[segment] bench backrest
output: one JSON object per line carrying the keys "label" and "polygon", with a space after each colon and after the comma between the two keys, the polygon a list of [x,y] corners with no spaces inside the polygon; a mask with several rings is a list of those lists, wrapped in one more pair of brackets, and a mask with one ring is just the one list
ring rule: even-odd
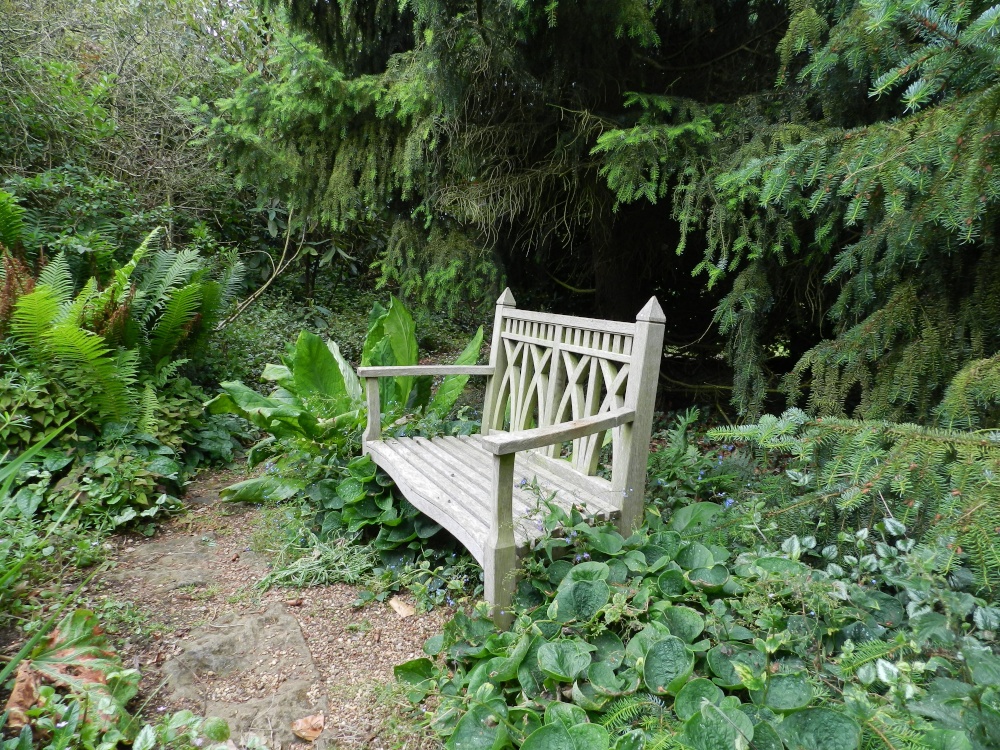
{"label": "bench backrest", "polygon": [[[495,373],[488,384],[483,414],[483,433],[498,430],[514,431],[558,424],[603,413],[625,406],[636,409],[636,424],[612,430],[612,462],[616,473],[626,467],[618,466],[628,458],[631,433],[648,444],[662,344],[664,316],[655,298],[651,299],[634,323],[594,319],[518,310],[509,289],[497,301],[491,358]],[[573,441],[570,459],[575,470],[590,475],[596,473],[605,432]],[[547,453],[554,454],[559,448],[550,448]]]}

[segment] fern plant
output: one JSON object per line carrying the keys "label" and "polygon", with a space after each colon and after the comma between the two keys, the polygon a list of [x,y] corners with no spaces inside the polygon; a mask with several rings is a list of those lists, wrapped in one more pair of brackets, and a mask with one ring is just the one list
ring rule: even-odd
{"label": "fern plant", "polygon": [[92,277],[77,291],[66,254],[57,255],[32,282],[33,289],[17,297],[8,323],[13,342],[12,362],[20,369],[35,372],[59,392],[67,394],[73,413],[88,412],[87,422],[97,425],[110,421],[130,422],[146,434],[156,435],[158,396],[186,360],[178,355],[197,348],[219,320],[238,289],[242,265],[233,258],[216,278],[210,277],[205,260],[192,250],[153,250],[161,230],[151,232],[103,289]]}
{"label": "fern plant", "polygon": [[11,334],[20,347],[14,354],[15,360],[56,382],[72,395],[76,412],[89,411],[91,420],[99,423],[107,419],[120,419],[126,416],[134,400],[133,387],[137,374],[135,352],[113,350],[101,336],[80,326],[82,309],[91,284],[74,299],[71,286],[61,285],[57,269],[53,272],[43,272],[34,290],[17,301],[11,322]]}

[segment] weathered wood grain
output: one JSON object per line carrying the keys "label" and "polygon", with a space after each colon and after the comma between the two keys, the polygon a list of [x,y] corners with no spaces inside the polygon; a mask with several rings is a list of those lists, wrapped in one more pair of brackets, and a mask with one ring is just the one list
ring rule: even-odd
{"label": "weathered wood grain", "polygon": [[[498,627],[510,627],[517,556],[543,534],[544,496],[565,509],[577,507],[593,518],[615,521],[626,536],[642,519],[647,456],[661,355],[665,318],[655,297],[650,299],[633,324],[519,310],[509,288],[497,301],[489,365],[453,366],[360,367],[367,386],[368,424],[363,437],[364,449],[394,480],[409,502],[450,531],[484,567],[485,593]],[[488,377],[480,436],[381,439],[378,377],[419,375],[484,375]],[[611,481],[596,476],[607,434],[611,433]]]}

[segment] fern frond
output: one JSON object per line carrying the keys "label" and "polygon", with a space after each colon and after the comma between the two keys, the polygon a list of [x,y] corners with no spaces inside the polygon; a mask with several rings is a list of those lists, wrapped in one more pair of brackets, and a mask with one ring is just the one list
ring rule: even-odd
{"label": "fern frond", "polygon": [[154,384],[158,387],[163,387],[171,380],[175,377],[179,369],[190,360],[185,358],[172,360],[165,362],[161,361],[155,373],[155,377]]}
{"label": "fern frond", "polygon": [[199,312],[202,299],[202,283],[193,282],[172,292],[167,299],[163,312],[150,332],[150,361],[155,364],[159,362],[173,351],[188,333],[187,328]]}
{"label": "fern frond", "polygon": [[22,236],[24,225],[23,219],[24,209],[18,205],[14,196],[0,189],[0,246],[10,249],[14,248],[20,241]]}
{"label": "fern frond", "polygon": [[687,750],[688,746],[681,742],[679,733],[671,733],[667,731],[654,733],[647,741],[644,746],[646,750]]}
{"label": "fern frond", "polygon": [[839,661],[839,666],[842,677],[846,678],[853,674],[863,665],[892,656],[906,654],[911,650],[907,642],[899,641],[888,642],[879,639],[875,639],[859,644],[851,654],[842,656]]}
{"label": "fern frond", "polygon": [[127,415],[132,399],[132,394],[129,386],[134,379],[134,357],[131,363],[127,357],[113,355],[107,347],[102,337],[81,328],[71,321],[66,321],[51,328],[44,336],[44,351],[50,368],[87,397],[83,401],[92,405],[99,420],[120,419]]}
{"label": "fern frond", "polygon": [[26,346],[30,356],[41,352],[45,335],[60,315],[60,303],[57,293],[49,287],[42,287],[18,298],[11,321],[11,331],[15,338]]}
{"label": "fern frond", "polygon": [[220,275],[219,282],[221,289],[221,294],[219,300],[219,304],[220,312],[225,311],[237,298],[241,288],[245,274],[245,265],[241,259],[234,257],[231,262],[227,264]]}
{"label": "fern frond", "polygon": [[138,409],[138,417],[136,423],[137,428],[140,433],[156,436],[159,423],[157,416],[157,412],[159,405],[155,389],[152,383],[147,383],[144,388],[139,400]]}
{"label": "fern frond", "polygon": [[658,697],[644,693],[637,693],[617,699],[606,708],[598,721],[610,732],[623,733],[637,726],[644,719],[651,716],[659,717],[663,715],[666,710],[666,704]]}
{"label": "fern frond", "polygon": [[188,282],[195,273],[202,269],[203,263],[197,251],[188,249],[179,252],[159,251],[154,257],[153,272],[143,276],[137,297],[141,295],[144,301],[141,311],[137,311],[140,324],[144,326],[167,304],[174,289]]}
{"label": "fern frond", "polygon": [[73,277],[64,251],[62,251],[43,268],[37,279],[36,286],[45,286],[51,288],[61,306],[71,301],[74,287]]}

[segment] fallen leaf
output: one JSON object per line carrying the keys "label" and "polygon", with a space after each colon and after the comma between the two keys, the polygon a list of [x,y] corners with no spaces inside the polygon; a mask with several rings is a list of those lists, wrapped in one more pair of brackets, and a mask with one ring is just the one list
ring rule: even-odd
{"label": "fallen leaf", "polygon": [[415,608],[398,597],[394,597],[389,600],[389,604],[399,617],[401,619],[411,616],[415,614]]}
{"label": "fallen leaf", "polygon": [[291,725],[292,732],[297,736],[303,739],[311,742],[318,738],[324,729],[325,721],[323,713],[301,718],[292,722]]}
{"label": "fallen leaf", "polygon": [[40,683],[40,674],[31,668],[30,663],[25,662],[18,666],[15,678],[15,684],[4,709],[9,712],[8,716],[7,725],[11,730],[18,731],[28,722],[27,710],[32,708],[38,698],[38,690]]}

